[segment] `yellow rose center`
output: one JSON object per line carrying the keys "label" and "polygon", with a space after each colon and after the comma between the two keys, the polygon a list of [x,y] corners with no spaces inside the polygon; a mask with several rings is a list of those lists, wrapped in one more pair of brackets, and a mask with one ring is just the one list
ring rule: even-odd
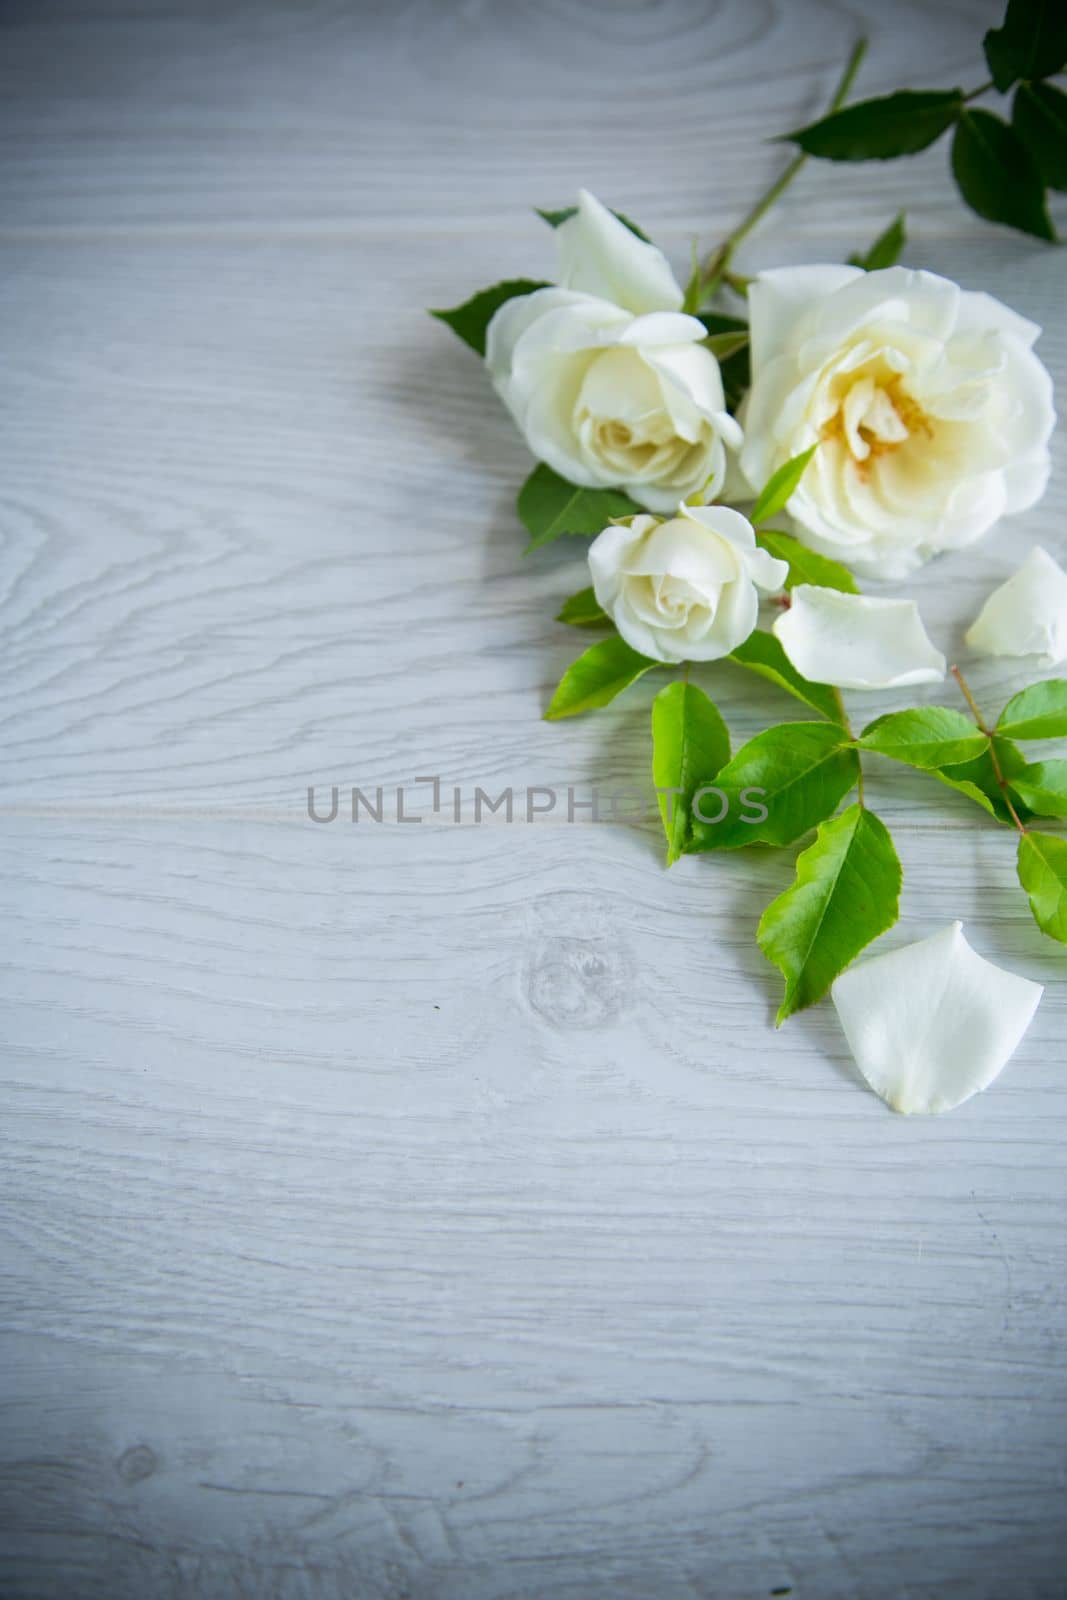
{"label": "yellow rose center", "polygon": [[904,388],[898,373],[883,381],[869,372],[858,377],[836,397],[838,404],[821,429],[822,439],[834,439],[844,445],[861,474],[865,476],[872,462],[899,449],[917,436],[929,439],[933,437],[933,423],[921,405]]}

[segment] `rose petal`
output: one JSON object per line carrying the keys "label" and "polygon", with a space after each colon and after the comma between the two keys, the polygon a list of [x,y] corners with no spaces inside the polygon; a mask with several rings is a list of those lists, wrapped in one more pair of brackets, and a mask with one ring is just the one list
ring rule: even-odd
{"label": "rose petal", "polygon": [[668,575],[702,587],[716,587],[735,580],[744,570],[743,563],[733,546],[725,539],[693,537],[691,521],[674,518],[650,530],[634,554],[626,557],[623,570],[628,575]]}
{"label": "rose petal", "polygon": [[1007,972],[982,958],[969,946],[958,920],[934,936],[862,962],[843,973],[832,986],[832,998],[857,1066],[870,1086],[893,1109],[902,1113],[939,1113],[954,1108],[992,1083],[1010,1058],[1028,1028],[1043,993],[1043,986]]}
{"label": "rose petal", "polygon": [[843,286],[862,276],[862,269],[834,264],[813,264],[808,266],[766,270],[749,287],[750,334],[753,365],[761,366],[773,359],[786,339],[793,337],[797,319]]}
{"label": "rose petal", "polygon": [[661,250],[641,240],[585,189],[579,191],[577,213],[556,229],[559,257],[559,278],[561,286],[601,297],[638,314],[660,311],[677,311],[685,299]]}
{"label": "rose petal", "polygon": [[938,681],[944,677],[946,662],[927,636],[914,602],[854,595],[812,585],[797,585],[792,591],[790,608],[774,623],[773,630],[794,667],[809,680],[845,688],[872,690]]}
{"label": "rose petal", "polygon": [[683,502],[678,509],[678,516],[710,529],[743,554],[748,573],[753,583],[768,592],[783,589],[789,570],[788,562],[775,558],[756,544],[755,532],[748,520],[740,513],[727,506],[690,506]]}
{"label": "rose petal", "polygon": [[1067,658],[1067,574],[1041,546],[1035,546],[1012,577],[991,593],[965,637],[969,646],[980,654],[1018,656],[1034,654],[1045,656],[1045,665],[1054,666]]}
{"label": "rose petal", "polygon": [[706,338],[706,329],[698,318],[677,311],[657,311],[634,317],[620,339],[621,343],[654,350],[661,346],[669,351],[672,347],[691,345]]}
{"label": "rose petal", "polygon": [[610,342],[612,332],[619,334],[629,326],[630,320],[621,309],[571,290],[549,287],[505,301],[493,315],[486,331],[486,365],[493,381],[498,385],[510,378],[519,342],[533,331],[533,337],[523,346],[526,356],[573,351]]}

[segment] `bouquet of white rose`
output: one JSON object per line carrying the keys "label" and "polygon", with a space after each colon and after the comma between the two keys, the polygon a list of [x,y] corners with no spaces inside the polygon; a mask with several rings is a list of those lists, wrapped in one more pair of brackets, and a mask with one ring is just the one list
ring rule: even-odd
{"label": "bouquet of white rose", "polygon": [[[1003,25],[983,40],[993,81],[975,90],[906,91],[846,106],[864,46],[854,50],[828,116],[788,137],[800,148],[787,170],[681,288],[665,257],[636,225],[583,190],[568,210],[540,213],[557,233],[557,283],[512,279],[439,316],[484,358],[494,385],[539,462],[518,495],[532,551],[564,535],[589,536],[589,583],[564,604],[559,621],[606,632],[568,668],[545,713],[552,720],[603,707],[647,671],[681,667],[652,704],[652,765],[671,865],[680,855],[815,839],[796,857],[794,881],[763,912],[756,939],[786,980],[778,1021],[831,993],[860,1070],[897,1111],[944,1111],[991,1083],[1025,1033],[1041,987],[997,968],[971,950],[957,921],[925,941],[849,966],[897,918],[901,869],[889,832],[864,802],[862,759],[869,754],[904,763],[957,790],[1018,836],[1018,876],[1040,928],[1067,943],[1067,842],[1033,820],[1067,816],[1067,760],[1028,761],[1016,742],[1067,736],[1067,680],[1042,680],[1014,696],[990,727],[957,667],[951,669],[967,708],[925,705],[888,713],[854,732],[840,691],[897,688],[943,680],[947,662],[928,637],[914,601],[861,594],[855,579],[905,579],[935,555],[964,548],[1044,493],[1054,417],[1050,377],[1032,349],[1041,330],[990,296],[896,264],[906,238],[900,216],[861,258],[741,276],[732,269],[736,249],[810,156],[844,161],[906,156],[953,129],[952,167],[964,200],[983,216],[1053,241],[1045,188],[1067,186],[1067,97],[1050,81],[1067,59],[1067,11],[1011,0]],[[976,653],[1043,656],[1048,667],[1067,657],[1067,574],[1039,547],[988,600],[966,637]],[[766,729],[735,752],[715,702],[689,678],[690,665],[730,659],[802,702],[808,717]],[[1015,92],[1011,125],[972,103],[990,87]],[[759,627],[760,597],[777,596],[773,626]],[[744,317],[723,307],[726,295],[744,302]]]}

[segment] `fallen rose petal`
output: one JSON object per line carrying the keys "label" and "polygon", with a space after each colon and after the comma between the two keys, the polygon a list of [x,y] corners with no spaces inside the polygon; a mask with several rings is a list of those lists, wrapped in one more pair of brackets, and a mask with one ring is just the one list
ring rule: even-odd
{"label": "fallen rose petal", "polygon": [[858,1068],[872,1089],[894,1110],[906,1114],[934,1114],[952,1109],[992,1084],[1024,1036],[1044,991],[1041,985],[1003,970],[976,954],[965,938],[958,920],[931,937],[862,962],[843,973],[832,986],[832,998]]}
{"label": "fallen rose petal", "polygon": [[1013,656],[1042,655],[1047,666],[1055,666],[1067,658],[1067,574],[1041,546],[1035,546],[1014,574],[990,594],[965,637],[968,645],[980,654]]}
{"label": "fallen rose petal", "polygon": [[793,588],[790,607],[772,627],[793,666],[808,680],[844,688],[874,690],[938,681],[944,677],[946,661],[927,636],[914,601],[876,598],[805,584]]}

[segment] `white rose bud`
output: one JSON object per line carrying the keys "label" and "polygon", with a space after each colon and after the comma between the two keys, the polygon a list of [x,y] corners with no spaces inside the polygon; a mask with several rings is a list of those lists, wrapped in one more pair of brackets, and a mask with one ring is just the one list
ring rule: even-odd
{"label": "white rose bud", "polygon": [[752,526],[740,513],[725,507],[680,507],[676,517],[665,522],[644,514],[605,529],[593,542],[588,557],[596,600],[612,618],[622,638],[639,653],[663,662],[704,661],[723,657],[748,638],[757,623],[758,589],[781,589],[789,567],[757,546]]}
{"label": "white rose bud", "polygon": [[569,481],[584,487],[618,487],[649,509],[667,511],[694,493],[713,499],[726,479],[726,449],[738,450],[743,439],[738,425],[727,413],[718,361],[703,345],[704,324],[680,311],[684,297],[662,252],[639,239],[591,195],[582,190],[576,214],[557,229],[561,284],[504,302],[487,329],[486,362],[495,385],[534,454]]}
{"label": "white rose bud", "polygon": [[1048,440],[1055,422],[1050,375],[1030,349],[1041,330],[985,293],[968,292],[932,273],[895,268],[867,273],[851,267],[818,265],[762,273],[750,290],[752,386],[743,417],[746,437],[740,465],[754,492],[759,490],[777,467],[814,444],[820,445],[787,507],[811,547],[873,577],[901,578],[938,551],[970,545],[1004,514],[1026,510],[1043,494],[1049,471]]}

